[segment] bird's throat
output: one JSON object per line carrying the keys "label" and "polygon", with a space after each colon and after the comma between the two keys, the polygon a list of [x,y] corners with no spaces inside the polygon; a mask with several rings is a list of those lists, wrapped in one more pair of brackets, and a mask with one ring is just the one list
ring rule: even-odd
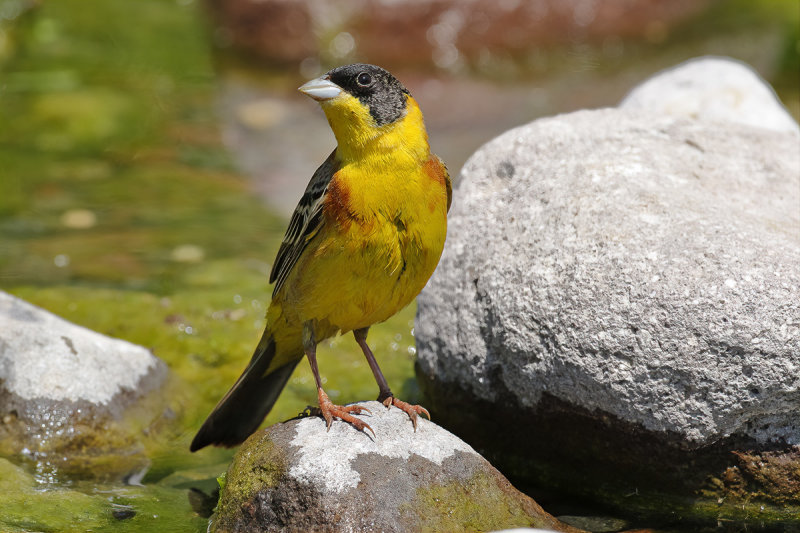
{"label": "bird's throat", "polygon": [[330,104],[322,106],[337,141],[337,155],[340,160],[349,162],[367,158],[373,158],[399,150],[405,155],[423,161],[429,156],[428,139],[421,111],[413,98],[409,96],[405,114],[399,119],[383,126],[375,126],[375,122],[368,109],[355,98],[344,98]]}

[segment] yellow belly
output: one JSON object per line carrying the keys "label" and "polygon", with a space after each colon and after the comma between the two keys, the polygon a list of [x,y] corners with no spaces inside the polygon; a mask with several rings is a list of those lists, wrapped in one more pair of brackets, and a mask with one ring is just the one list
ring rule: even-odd
{"label": "yellow belly", "polygon": [[318,341],[339,331],[345,332],[365,327],[386,320],[411,302],[423,288],[438,263],[445,241],[446,223],[444,210],[437,210],[421,219],[413,215],[407,219],[391,220],[381,217],[364,224],[353,223],[343,232],[334,225],[326,226],[314,239],[314,246],[301,259],[282,296],[284,313],[294,315],[292,319],[304,323],[311,320],[316,324]]}

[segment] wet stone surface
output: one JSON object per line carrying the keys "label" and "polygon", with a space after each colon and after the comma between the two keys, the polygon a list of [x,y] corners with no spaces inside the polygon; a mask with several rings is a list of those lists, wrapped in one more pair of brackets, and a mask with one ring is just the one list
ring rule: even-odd
{"label": "wet stone surface", "polygon": [[227,474],[216,514],[212,517],[210,531],[302,531],[306,530],[349,531],[377,530],[386,531],[485,531],[517,526],[534,526],[560,531],[579,531],[560,522],[543,511],[533,500],[516,490],[501,474],[464,442],[427,420],[421,420],[415,433],[406,414],[396,409],[387,409],[378,402],[363,402],[373,413],[363,417],[377,433],[374,439],[337,420],[327,432],[323,419],[316,417],[298,419],[272,426],[251,436],[238,451]]}
{"label": "wet stone surface", "polygon": [[164,419],[171,419],[175,415],[164,402],[163,390],[168,374],[166,366],[146,349],[121,340],[110,338],[73,324],[10,295],[0,292],[0,436],[0,453],[7,456],[18,455],[35,463],[42,474],[112,479],[133,475],[148,465],[141,437],[141,431],[155,430]]}

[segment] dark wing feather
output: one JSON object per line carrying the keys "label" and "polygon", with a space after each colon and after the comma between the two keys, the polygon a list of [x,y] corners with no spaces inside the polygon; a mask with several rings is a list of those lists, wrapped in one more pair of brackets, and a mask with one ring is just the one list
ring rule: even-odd
{"label": "dark wing feather", "polygon": [[437,156],[437,158],[441,164],[444,171],[446,192],[447,194],[447,210],[448,214],[451,206],[452,200],[452,184],[448,169],[446,165],[442,159]]}
{"label": "dark wing feather", "polygon": [[294,266],[312,238],[320,228],[322,221],[322,211],[329,184],[338,167],[335,158],[335,149],[325,161],[315,172],[311,179],[292,216],[287,230],[272,267],[269,279],[270,283],[275,282],[273,297],[280,290]]}

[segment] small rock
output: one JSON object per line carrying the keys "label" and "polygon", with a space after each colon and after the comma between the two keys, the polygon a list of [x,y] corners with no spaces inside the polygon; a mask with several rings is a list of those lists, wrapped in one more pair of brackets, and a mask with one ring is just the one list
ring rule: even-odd
{"label": "small rock", "polygon": [[[464,166],[449,217],[448,241],[438,269],[419,298],[416,326],[419,379],[434,417],[483,452],[497,466],[533,483],[544,482],[633,514],[678,515],[714,524],[718,519],[791,521],[800,511],[796,469],[800,468],[800,269],[800,153],[797,135],[721,119],[689,118],[628,105],[621,108],[578,112],[540,120],[510,131],[482,147]],[[783,112],[776,101],[765,102],[762,114]]]}
{"label": "small rock", "polygon": [[125,520],[133,518],[136,514],[136,512],[131,506],[119,505],[112,509],[112,516],[117,520]]}
{"label": "small rock", "polygon": [[375,439],[337,420],[327,432],[324,420],[317,417],[303,418],[272,426],[251,436],[239,449],[227,473],[217,510],[211,521],[210,532],[261,531],[476,531],[518,526],[535,526],[560,531],[580,531],[563,524],[546,513],[531,499],[518,491],[491,465],[464,442],[427,420],[421,420],[415,433],[406,414],[396,409],[387,409],[379,402],[363,402],[373,414],[363,416],[375,431]]}
{"label": "small rock", "polygon": [[166,382],[167,366],[144,348],[122,340],[110,338],[69,322],[8,294],[0,292],[0,415],[5,424],[0,425],[0,454],[21,455],[40,464],[40,470],[83,476],[120,478],[143,469],[149,463],[142,450],[141,431],[161,418],[164,407],[159,391]]}

